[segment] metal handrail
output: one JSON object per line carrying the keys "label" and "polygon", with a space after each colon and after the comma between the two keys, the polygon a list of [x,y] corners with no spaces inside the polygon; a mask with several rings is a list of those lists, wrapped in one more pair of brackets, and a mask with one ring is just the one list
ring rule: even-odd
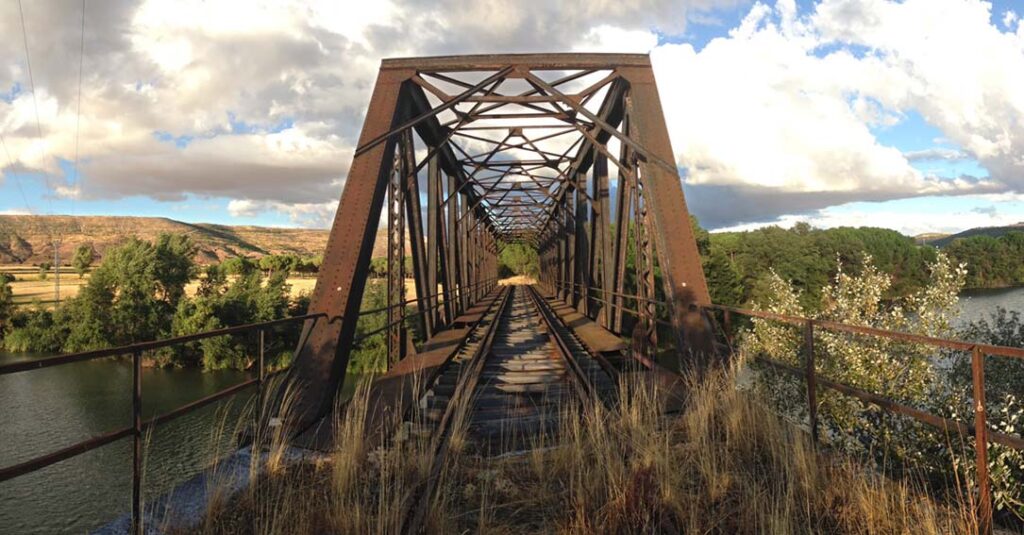
{"label": "metal handrail", "polygon": [[[0,376],[104,358],[133,355],[133,398],[132,417],[133,425],[91,437],[54,451],[10,466],[0,468],[0,483],[80,455],[127,437],[133,437],[133,473],[132,530],[141,534],[141,442],[143,434],[154,427],[171,421],[254,386],[262,397],[265,380],[289,370],[285,367],[267,374],[264,366],[265,334],[267,329],[281,325],[323,319],[333,323],[342,319],[339,315],[328,318],[328,314],[321,312],[263,322],[223,328],[205,332],[97,350],[93,350],[4,365],[0,366]],[[141,373],[142,353],[215,337],[245,333],[259,331],[259,343],[256,377],[228,387],[144,421],[141,416],[142,407]],[[359,316],[383,312],[443,296],[444,291],[428,296],[421,296],[382,308],[359,312]],[[408,319],[440,308],[445,303],[439,302],[353,340],[360,341]],[[466,286],[456,286],[450,292],[455,298],[473,289],[496,282],[498,278],[491,278]]]}
{"label": "metal handrail", "polygon": [[[0,483],[80,455],[129,436],[133,437],[132,502],[131,526],[134,533],[142,533],[141,490],[142,464],[142,441],[143,433],[154,427],[176,419],[217,401],[238,393],[252,386],[257,386],[260,397],[267,379],[285,371],[286,367],[267,374],[265,368],[265,335],[267,328],[311,320],[315,322],[328,317],[324,312],[304,315],[257,323],[231,327],[193,334],[105,349],[84,352],[0,366],[0,376],[68,364],[131,354],[133,367],[132,425],[89,438],[40,456],[0,469]],[[143,352],[214,337],[244,333],[258,330],[259,336],[256,377],[231,386],[144,421],[142,419],[142,385],[141,376]],[[340,319],[340,315],[329,319],[330,324]]]}
{"label": "metal handrail", "polygon": [[[295,322],[328,317],[326,313],[314,313],[258,323],[230,327],[188,335],[184,335],[165,339],[138,343],[99,350],[94,350],[16,363],[0,366],[0,376],[8,374],[51,367],[61,365],[138,352],[144,352],[213,337],[235,334]],[[335,322],[340,317],[334,317],[329,322]]]}
{"label": "metal handrail", "polygon": [[[885,410],[910,417],[917,421],[946,431],[953,429],[962,434],[975,437],[976,463],[979,496],[981,532],[990,532],[992,523],[991,496],[991,480],[988,469],[988,441],[1017,449],[1024,449],[1024,438],[988,429],[985,396],[984,357],[991,356],[1024,360],[1024,348],[978,343],[842,323],[715,304],[693,304],[692,307],[707,313],[720,312],[724,315],[724,331],[730,344],[731,314],[785,323],[804,328],[803,369],[757,354],[756,359],[792,375],[804,377],[806,382],[809,420],[813,439],[818,440],[817,402],[816,393],[819,385],[875,405]],[[817,376],[814,352],[814,328],[865,336],[871,336],[947,349],[972,352],[972,376],[975,417],[973,423],[945,418],[852,386]],[[664,305],[664,302],[638,296],[616,294],[624,298]],[[637,313],[617,304],[591,296],[589,298],[626,312]],[[588,290],[605,291],[600,288],[575,284]],[[569,283],[556,283],[556,287],[569,288]],[[653,320],[662,323],[657,317]]]}

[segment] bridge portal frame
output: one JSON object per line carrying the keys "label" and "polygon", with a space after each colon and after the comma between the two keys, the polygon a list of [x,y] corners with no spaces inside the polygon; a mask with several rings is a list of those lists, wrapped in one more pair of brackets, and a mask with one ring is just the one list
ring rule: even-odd
{"label": "bridge portal frame", "polygon": [[[541,256],[541,284],[610,330],[632,337],[637,350],[648,353],[656,346],[655,309],[646,303],[657,295],[655,268],[661,269],[661,294],[668,303],[675,346],[692,366],[702,369],[717,357],[709,322],[699,308],[710,301],[649,57],[635,54],[518,54],[386,59],[382,62],[322,262],[309,311],[343,317],[342,322],[305,325],[289,379],[303,393],[290,410],[302,427],[328,413],[345,376],[370,267],[371,255],[382,211],[388,215],[388,357],[390,364],[415,351],[405,330],[404,285],[406,266],[403,239],[408,240],[417,297],[416,325],[426,339],[447,326],[481,296],[486,282],[497,277],[497,256],[504,245],[520,241],[536,248]],[[643,300],[641,321],[626,334],[621,309],[629,289]],[[626,270],[631,227],[638,257],[632,284]],[[564,152],[541,149],[538,144],[557,138],[563,147],[566,134],[577,138]],[[501,140],[485,137],[499,128],[479,125],[508,122]],[[486,150],[475,155],[455,142],[456,137],[467,145],[484,143]],[[610,169],[615,171],[616,198],[613,214]],[[522,89],[510,94],[502,88],[517,84]],[[564,131],[553,132],[552,122],[562,125]],[[610,153],[610,145],[618,145],[618,157]],[[587,82],[573,92],[571,85]]]}

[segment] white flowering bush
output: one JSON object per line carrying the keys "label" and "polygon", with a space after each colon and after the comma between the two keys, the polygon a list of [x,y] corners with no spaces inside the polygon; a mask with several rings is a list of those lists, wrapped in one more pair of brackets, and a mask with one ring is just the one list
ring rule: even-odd
{"label": "white flowering bush", "polygon": [[[966,422],[973,421],[969,355],[938,351],[935,347],[878,337],[851,334],[815,328],[815,363],[818,376],[884,396],[903,404]],[[822,290],[820,307],[815,312],[803,309],[799,291],[772,271],[768,285],[771,291],[766,302],[754,304],[757,310],[847,324],[946,338],[963,337],[954,330],[958,298],[966,277],[964,265],[955,265],[941,253],[930,267],[930,284],[913,295],[893,300],[885,299],[893,279],[876,268],[868,257],[860,274],[851,274],[840,264],[833,282]],[[836,449],[871,458],[889,468],[924,468],[939,483],[955,484],[956,475],[972,477],[974,469],[973,444],[966,440],[892,413],[824,387],[818,391],[817,406],[822,440]],[[989,377],[988,406],[991,429],[1019,436],[1024,420],[1024,409],[1014,393],[1024,392],[1024,362],[994,365],[991,361],[986,367],[1003,379]],[[802,329],[776,321],[754,319],[753,328],[742,337],[740,352],[747,357],[760,355],[801,368],[805,365]],[[990,469],[997,508],[1024,514],[1024,456],[1018,451],[993,444],[990,450]],[[802,422],[807,418],[807,400],[804,380],[750,360],[755,370],[753,385],[783,413]],[[974,337],[979,341],[1017,346],[1024,342],[1024,324],[1017,322],[1016,344],[994,335]]]}
{"label": "white flowering bush", "polygon": [[[990,429],[1010,435],[1024,436],[1024,404],[1020,398],[1024,393],[1024,361],[1004,357],[988,356],[985,361],[987,423]],[[1008,509],[1024,519],[1024,452],[997,444],[989,444],[989,469],[993,484],[993,494],[997,510]],[[998,308],[989,318],[975,321],[960,329],[958,336],[964,340],[996,345],[1024,347],[1024,322],[1018,312]],[[947,354],[951,364],[946,371],[950,393],[945,416],[966,421],[973,419],[973,413],[970,354]],[[964,459],[954,459],[970,471],[974,469],[972,452],[963,452]]]}

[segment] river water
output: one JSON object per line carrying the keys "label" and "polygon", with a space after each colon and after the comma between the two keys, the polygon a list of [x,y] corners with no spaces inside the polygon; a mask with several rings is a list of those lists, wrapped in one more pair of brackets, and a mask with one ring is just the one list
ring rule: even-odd
{"label": "river water", "polygon": [[[0,376],[0,466],[8,466],[97,435],[131,425],[131,392],[132,378],[130,358],[86,362]],[[87,453],[0,484],[0,534],[84,532],[97,527],[131,509],[131,439],[124,439]],[[144,473],[144,492],[147,497],[159,496],[210,464],[216,455],[226,452],[239,425],[243,407],[251,401],[253,393],[249,390],[160,426],[147,439]],[[158,415],[247,379],[246,372],[143,369],[143,419]],[[0,365],[41,356],[0,353]]]}
{"label": "river water", "polygon": [[[0,466],[7,466],[130,424],[131,410],[131,373],[130,358],[72,364],[0,377]],[[0,484],[0,530],[1,534],[80,532],[97,527],[130,509],[131,467],[131,442],[128,438],[42,470]],[[242,393],[227,401],[210,406],[157,428],[150,438],[147,449],[144,487],[147,496],[158,496],[205,467],[229,445],[242,407],[251,399],[251,393]],[[144,418],[162,413],[246,379],[243,372],[145,369],[143,373]],[[962,321],[982,319],[998,306],[1024,313],[1024,288],[967,291],[960,300]],[[40,356],[0,354],[0,365]],[[348,381],[346,390],[350,391],[356,381]]]}

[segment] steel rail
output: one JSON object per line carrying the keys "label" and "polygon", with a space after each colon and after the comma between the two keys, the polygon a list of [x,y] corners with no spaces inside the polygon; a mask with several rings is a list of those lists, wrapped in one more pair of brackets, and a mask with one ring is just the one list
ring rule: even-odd
{"label": "steel rail", "polygon": [[[458,413],[465,413],[469,404],[462,401],[464,396],[472,396],[478,382],[498,329],[502,315],[511,302],[511,287],[505,287],[502,291],[502,295],[496,299],[478,323],[474,326],[474,330],[480,328],[484,318],[491,317],[481,343],[472,356],[465,372],[461,374],[453,392],[447,403],[445,411],[433,436],[431,445],[432,457],[430,472],[417,491],[413,493],[414,498],[407,501],[408,509],[400,516],[403,520],[401,533],[419,533],[423,531],[423,521],[429,509],[450,444],[453,422],[464,420]],[[471,335],[471,330],[460,345],[464,345]]]}
{"label": "steel rail", "polygon": [[[599,401],[597,391],[591,380],[586,375],[566,341],[558,334],[555,323],[561,321],[554,317],[554,313],[540,297],[532,286],[526,286],[527,294],[530,298],[537,314],[547,327],[549,337],[573,372],[574,384],[581,399],[593,403]],[[563,323],[559,323],[564,329],[570,329]]]}

